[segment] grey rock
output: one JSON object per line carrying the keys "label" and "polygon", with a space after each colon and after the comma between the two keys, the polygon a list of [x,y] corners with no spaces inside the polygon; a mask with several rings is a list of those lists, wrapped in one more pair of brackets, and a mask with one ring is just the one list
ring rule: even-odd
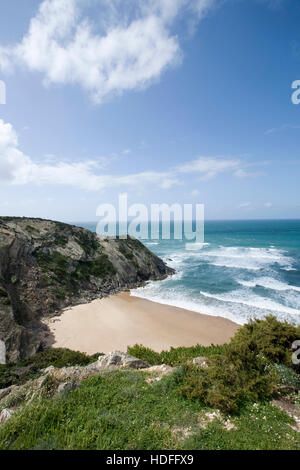
{"label": "grey rock", "polygon": [[13,410],[9,409],[3,409],[0,414],[0,424],[3,424],[9,420],[14,412]]}
{"label": "grey rock", "polygon": [[6,347],[4,341],[0,340],[0,364],[6,364]]}
{"label": "grey rock", "polygon": [[194,358],[192,362],[194,363],[192,364],[198,365],[203,368],[207,368],[208,367],[207,362],[207,358],[205,357],[196,357],[198,358]]}
{"label": "grey rock", "polygon": [[96,367],[99,369],[107,369],[115,367],[127,367],[135,369],[139,369],[148,368],[149,364],[142,360],[133,357],[129,355],[119,351],[115,351],[105,355],[99,357]]}
{"label": "grey rock", "polygon": [[32,218],[0,217],[0,328],[1,340],[5,342],[7,361],[14,362],[29,357],[38,351],[52,345],[54,340],[49,330],[43,322],[44,318],[50,317],[68,307],[84,303],[116,293],[143,285],[146,281],[163,279],[174,272],[162,260],[152,253],[139,241],[130,237],[125,240],[100,238],[94,233],[82,228],[52,221]]}
{"label": "grey rock", "polygon": [[70,391],[74,390],[76,387],[74,383],[66,382],[64,382],[59,385],[56,393],[59,395],[63,394]]}
{"label": "grey rock", "polygon": [[9,395],[12,390],[13,390],[14,386],[9,386],[11,387],[8,387],[4,389],[0,389],[0,401],[8,395]]}

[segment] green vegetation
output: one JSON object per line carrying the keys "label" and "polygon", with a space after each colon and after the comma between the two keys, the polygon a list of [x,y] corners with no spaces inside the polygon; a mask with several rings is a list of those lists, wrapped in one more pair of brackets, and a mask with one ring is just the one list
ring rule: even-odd
{"label": "green vegetation", "polygon": [[66,292],[61,288],[57,290],[56,293],[56,298],[59,300],[65,300],[66,296]]}
{"label": "green vegetation", "polygon": [[[272,316],[263,320],[251,322],[240,329],[228,345],[204,347],[200,345],[188,348],[175,348],[159,353],[140,345],[127,348],[129,353],[154,365],[165,363],[175,367],[169,375],[162,377],[156,372],[123,370],[96,374],[82,381],[78,387],[58,395],[54,393],[58,384],[56,375],[48,378],[40,396],[20,408],[5,425],[0,427],[0,449],[122,449],[126,450],[145,449],[300,449],[300,441],[294,420],[271,403],[272,398],[283,400],[290,406],[300,402],[300,381],[299,370],[294,369],[291,359],[291,344],[298,329],[286,323],[280,323]],[[25,383],[28,379],[39,376],[41,369],[52,365],[59,367],[76,364],[84,365],[94,361],[98,355],[90,357],[83,354],[61,349],[53,349],[39,354],[17,365],[1,366],[0,371],[0,388],[15,383]],[[206,357],[206,368],[192,362],[194,357]],[[12,400],[19,400],[17,406],[24,401],[24,392],[21,388],[20,395],[12,395]]]}
{"label": "green vegetation", "polygon": [[291,346],[294,341],[300,339],[300,327],[296,328],[296,327],[286,322],[280,322],[273,316],[268,316],[263,320],[256,319],[251,321],[238,331],[230,344],[238,346],[241,345],[247,346],[251,350],[258,354],[261,354],[268,359],[276,363],[283,363],[286,365],[291,366]]}
{"label": "green vegetation", "polygon": [[18,279],[16,275],[12,275],[10,279],[11,283],[14,284],[18,281]]}
{"label": "green vegetation", "polygon": [[230,346],[221,354],[215,355],[208,359],[208,368],[202,368],[195,365],[187,364],[184,368],[185,375],[182,382],[181,393],[189,399],[198,399],[210,406],[215,407],[225,412],[235,413],[239,411],[242,405],[247,402],[254,402],[258,400],[267,400],[273,397],[276,391],[277,378],[274,372],[267,368],[267,362],[261,357],[257,355],[244,346],[239,348]]}
{"label": "green vegetation", "polygon": [[91,275],[98,278],[102,278],[106,276],[116,274],[116,270],[112,264],[109,260],[107,255],[103,254],[93,261],[79,263],[75,271],[72,275],[73,279],[84,279],[89,280]]}
{"label": "green vegetation", "polygon": [[35,233],[39,233],[37,229],[36,228],[29,225],[27,225],[25,229],[28,233],[32,234]]}
{"label": "green vegetation", "polygon": [[[35,254],[39,265],[43,271],[54,273],[57,281],[72,290],[76,285],[76,281],[83,280],[89,281],[91,276],[102,278],[109,275],[114,275],[116,272],[114,267],[105,254],[100,255],[99,257],[92,261],[80,262],[75,263],[75,268],[71,265],[70,261],[67,257],[56,251],[49,254],[39,251],[38,250]],[[57,298],[63,299],[66,295],[66,291],[62,297],[61,290]]]}
{"label": "green vegetation", "polygon": [[[296,379],[297,375],[292,371],[293,365],[291,359],[291,345],[300,335],[300,330],[286,322],[282,323],[272,316],[268,316],[263,320],[254,320],[239,329],[229,345],[218,347],[203,348],[199,345],[194,348],[178,348],[159,353],[139,345],[127,349],[129,353],[152,364],[160,364],[165,363],[171,365],[184,364],[180,387],[181,393],[189,399],[201,401],[211,407],[216,407],[224,412],[238,413],[245,402],[253,402],[259,400],[269,400],[278,393],[278,386],[287,387],[287,392],[291,389],[300,390],[300,383]],[[208,368],[204,368],[190,363],[192,358],[197,356],[206,356]]]}
{"label": "green vegetation", "polygon": [[65,237],[60,235],[56,238],[55,242],[57,246],[63,248],[67,245],[68,241],[69,240]]}
{"label": "green vegetation", "polygon": [[[171,377],[167,377],[151,385],[146,383],[144,373],[127,371],[110,373],[103,376],[91,377],[82,382],[78,389],[53,398],[45,398],[31,403],[10,419],[0,430],[0,449],[43,449],[106,449],[110,450],[119,449],[129,450],[140,449],[291,449],[299,449],[299,438],[290,426],[292,420],[282,412],[269,404],[246,405],[239,416],[231,419],[231,429],[227,430],[221,415],[209,423],[206,414],[212,412],[199,401],[190,401],[179,395]],[[53,386],[49,382],[49,390]]]}
{"label": "green vegetation", "polygon": [[68,258],[55,250],[52,254],[41,252],[43,251],[39,251],[35,253],[39,266],[45,271],[50,271],[54,273],[58,281],[65,281],[68,267]]}
{"label": "green vegetation", "polygon": [[120,253],[127,259],[132,262],[132,264],[136,267],[134,268],[138,268],[139,266],[137,259],[133,252],[130,250],[133,248],[137,248],[137,245],[133,244],[132,243],[133,239],[128,238],[126,241],[121,239],[118,240]]}
{"label": "green vegetation", "polygon": [[183,364],[192,359],[196,357],[209,357],[216,354],[221,354],[224,350],[225,346],[213,346],[206,347],[199,345],[192,347],[184,347],[172,348],[168,351],[163,351],[159,353],[149,348],[145,347],[141,345],[135,345],[135,346],[127,348],[127,353],[137,358],[141,359],[145,361],[151,365],[155,365],[166,364],[172,366],[177,366]]}
{"label": "green vegetation", "polygon": [[95,235],[89,232],[82,229],[82,230],[77,233],[76,234],[75,238],[77,242],[81,247],[85,253],[89,256],[91,255],[100,248],[100,244],[97,240]]}
{"label": "green vegetation", "polygon": [[53,348],[36,354],[30,358],[21,361],[16,364],[0,365],[0,389],[5,388],[11,385],[20,385],[25,383],[30,380],[40,376],[40,370],[52,366],[59,368],[77,365],[86,365],[97,360],[99,354],[89,356],[83,353],[61,348]]}

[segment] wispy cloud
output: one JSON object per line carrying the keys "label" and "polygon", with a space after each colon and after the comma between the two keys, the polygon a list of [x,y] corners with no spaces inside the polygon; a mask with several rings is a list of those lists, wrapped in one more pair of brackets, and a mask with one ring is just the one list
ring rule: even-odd
{"label": "wispy cloud", "polygon": [[251,165],[246,163],[242,160],[238,158],[232,158],[218,157],[220,158],[201,156],[196,159],[176,168],[179,173],[187,173],[191,174],[200,175],[200,177],[198,177],[198,181],[208,181],[223,173],[231,173],[234,177],[239,178],[243,178],[259,176],[263,173],[255,172],[251,172],[246,169]]}
{"label": "wispy cloud", "polygon": [[196,159],[181,166],[177,167],[177,171],[181,173],[189,173],[201,175],[202,176],[198,179],[203,181],[207,181],[214,178],[219,174],[224,172],[229,171],[237,170],[240,165],[240,161],[236,159],[212,158],[203,156]]}
{"label": "wispy cloud", "polygon": [[148,171],[140,173],[127,175],[103,175],[98,173],[102,168],[103,162],[101,159],[89,160],[82,162],[46,161],[46,163],[38,163],[34,161],[20,150],[17,135],[11,124],[0,121],[0,181],[14,185],[35,184],[40,185],[47,184],[71,186],[80,189],[94,191],[114,187],[124,186],[128,188],[132,187],[137,188],[149,184],[168,189],[180,183],[176,177],[172,172],[162,172]]}
{"label": "wispy cloud", "polygon": [[100,103],[113,95],[121,94],[126,91],[144,88],[159,78],[168,67],[180,62],[182,57],[178,35],[173,29],[177,19],[188,16],[195,23],[199,22],[215,4],[215,0],[111,0],[94,0],[94,7],[101,10],[101,22],[92,21],[86,14],[86,3],[81,0],[43,0],[35,17],[31,19],[29,29],[20,43],[7,47],[0,47],[0,70],[11,69],[16,66],[22,66],[32,71],[40,72],[43,76],[45,84],[78,84],[90,94],[95,102]]}
{"label": "wispy cloud", "polygon": [[265,131],[265,134],[268,135],[280,132],[287,130],[300,130],[300,125],[284,124],[283,126],[271,128]]}
{"label": "wispy cloud", "polygon": [[0,119],[0,181],[14,185],[34,184],[41,185],[45,184],[72,186],[82,190],[95,191],[110,188],[124,187],[128,189],[133,188],[143,188],[147,185],[167,189],[183,184],[183,178],[187,175],[201,181],[209,181],[227,172],[236,178],[244,178],[255,175],[245,170],[249,165],[239,159],[232,159],[209,157],[202,157],[179,166],[162,171],[156,171],[148,170],[143,172],[124,175],[114,175],[105,173],[112,157],[101,157],[80,161],[70,161],[60,159],[54,155],[48,155],[40,162],[35,161],[20,149],[17,134],[12,125]]}
{"label": "wispy cloud", "polygon": [[250,202],[244,202],[246,203],[242,203],[237,206],[238,209],[249,208],[253,207],[252,206],[252,203]]}

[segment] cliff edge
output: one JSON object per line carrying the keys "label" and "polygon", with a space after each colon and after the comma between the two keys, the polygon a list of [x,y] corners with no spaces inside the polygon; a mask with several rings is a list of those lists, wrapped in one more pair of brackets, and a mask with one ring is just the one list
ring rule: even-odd
{"label": "cliff edge", "polygon": [[39,219],[8,217],[0,217],[0,341],[4,342],[6,349],[6,359],[11,362],[28,357],[44,348],[49,339],[49,331],[42,321],[44,317],[48,317],[64,308],[86,302],[141,285],[146,281],[163,279],[174,272],[164,262],[150,251],[138,240],[131,238],[125,240],[117,239],[103,239],[86,229],[58,222]]}

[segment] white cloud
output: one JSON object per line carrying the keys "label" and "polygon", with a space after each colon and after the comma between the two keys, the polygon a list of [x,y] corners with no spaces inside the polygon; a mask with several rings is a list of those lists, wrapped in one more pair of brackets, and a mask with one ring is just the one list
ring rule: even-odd
{"label": "white cloud", "polygon": [[267,208],[271,208],[273,205],[271,202],[267,202],[263,205]]}
{"label": "white cloud", "polygon": [[[125,91],[139,89],[147,86],[160,77],[163,71],[181,60],[181,54],[179,40],[173,28],[176,20],[184,15],[198,22],[216,2],[213,0],[94,0],[94,23],[85,15],[86,2],[82,0],[43,0],[35,17],[31,19],[29,29],[19,44],[7,47],[0,47],[0,70],[8,69],[15,65],[21,65],[32,71],[39,72],[43,75],[45,84],[78,84],[90,93],[95,101],[99,103],[113,95],[121,94]],[[96,20],[101,12],[100,22]]]}
{"label": "white cloud", "polygon": [[252,203],[250,202],[244,202],[246,203],[242,203],[237,206],[238,209],[246,208],[250,208],[252,205]]}
{"label": "white cloud", "polygon": [[245,168],[240,168],[233,173],[236,178],[242,179],[252,177],[256,177],[264,175],[266,173],[260,172],[250,172],[244,169]]}
{"label": "white cloud", "polygon": [[16,185],[33,184],[43,185],[48,184],[73,186],[79,189],[95,191],[111,187],[116,187],[123,186],[136,188],[148,184],[155,185],[162,188],[167,189],[180,183],[172,172],[146,172],[121,176],[109,175],[103,175],[96,173],[103,168],[101,159],[70,163],[61,161],[53,162],[46,160],[46,163],[37,163],[23,153],[19,148],[17,135],[11,124],[7,123],[0,119],[0,182]]}
{"label": "white cloud", "polygon": [[[175,186],[183,184],[181,178],[186,174],[196,176],[202,181],[207,181],[229,171],[234,177],[243,176],[238,172],[244,172],[242,162],[237,159],[225,159],[209,157],[202,157],[178,167],[164,171],[147,171],[125,175],[112,175],[103,173],[112,157],[100,157],[82,161],[61,161],[54,155],[46,155],[42,162],[36,162],[20,150],[17,135],[12,125],[0,119],[0,182],[16,185],[32,184],[41,185],[47,184],[73,186],[79,189],[91,191],[101,190],[108,188],[124,187],[128,189],[133,188],[142,188],[146,185],[150,185],[164,189],[169,189]],[[194,190],[194,196],[198,195],[198,190]],[[246,171],[243,177],[247,176]]]}
{"label": "white cloud", "polygon": [[277,127],[271,128],[265,131],[265,135],[268,135],[280,132],[286,130],[298,130],[300,129],[300,125],[285,124],[281,126],[276,128]]}
{"label": "white cloud", "polygon": [[200,181],[206,181],[210,180],[214,178],[218,175],[227,171],[231,171],[238,170],[241,165],[241,161],[237,159],[214,158],[210,157],[200,157],[195,160],[187,163],[177,168],[180,173],[185,173],[202,174]]}

